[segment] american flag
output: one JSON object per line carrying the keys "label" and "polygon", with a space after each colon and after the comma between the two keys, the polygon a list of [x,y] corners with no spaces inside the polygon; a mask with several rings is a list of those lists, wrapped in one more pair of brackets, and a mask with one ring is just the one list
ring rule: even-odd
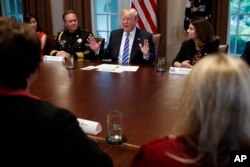
{"label": "american flag", "polygon": [[157,0],[132,0],[132,2],[131,7],[136,9],[138,13],[139,17],[138,18],[138,25],[137,25],[139,28],[155,34],[157,33],[157,16],[156,18],[157,10]]}

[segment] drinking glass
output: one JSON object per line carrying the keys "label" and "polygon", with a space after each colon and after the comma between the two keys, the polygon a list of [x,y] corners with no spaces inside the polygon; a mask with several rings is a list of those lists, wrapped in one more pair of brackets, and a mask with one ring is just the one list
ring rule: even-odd
{"label": "drinking glass", "polygon": [[121,144],[126,141],[126,138],[124,134],[123,133],[123,116],[121,111],[117,110],[113,110],[109,112],[108,111],[107,117],[108,135],[106,139],[108,143],[113,144]]}

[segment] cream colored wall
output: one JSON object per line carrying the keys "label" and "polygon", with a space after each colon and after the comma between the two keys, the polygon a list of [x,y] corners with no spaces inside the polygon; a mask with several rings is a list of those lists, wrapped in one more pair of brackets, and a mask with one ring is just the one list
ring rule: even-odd
{"label": "cream colored wall", "polygon": [[62,19],[63,9],[63,1],[61,0],[51,0],[52,17],[52,21],[53,33],[54,35],[58,32],[62,30],[64,28],[64,24]]}
{"label": "cream colored wall", "polygon": [[179,50],[182,42],[185,38],[185,32],[183,28],[183,23],[185,12],[186,1],[184,0],[168,0],[167,4],[168,10],[166,20],[167,18],[167,37],[166,41],[167,45],[166,47],[167,49],[166,53],[168,62],[171,63],[174,58]]}

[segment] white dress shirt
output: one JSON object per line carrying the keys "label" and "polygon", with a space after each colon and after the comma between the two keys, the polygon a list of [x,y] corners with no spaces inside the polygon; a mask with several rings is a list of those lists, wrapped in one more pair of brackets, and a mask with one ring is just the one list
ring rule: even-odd
{"label": "white dress shirt", "polygon": [[[127,31],[126,33],[124,30],[121,43],[120,48],[118,59],[118,63],[121,64],[122,64],[122,61],[124,46],[126,38]],[[130,57],[133,43],[136,31],[136,26],[133,31],[129,32],[130,33],[129,38],[129,59],[130,61]]]}

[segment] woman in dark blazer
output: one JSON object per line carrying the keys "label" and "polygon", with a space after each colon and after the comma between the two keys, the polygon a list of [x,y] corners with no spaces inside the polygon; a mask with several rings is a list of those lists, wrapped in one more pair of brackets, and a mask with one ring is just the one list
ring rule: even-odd
{"label": "woman in dark blazer", "polygon": [[214,33],[212,26],[209,21],[208,21],[204,18],[197,18],[193,20],[192,20],[187,31],[188,38],[189,39],[183,42],[180,50],[175,58],[172,63],[172,66],[177,67],[191,68],[198,60],[206,55],[211,53],[218,52],[219,44],[220,40],[219,37],[215,36]]}

